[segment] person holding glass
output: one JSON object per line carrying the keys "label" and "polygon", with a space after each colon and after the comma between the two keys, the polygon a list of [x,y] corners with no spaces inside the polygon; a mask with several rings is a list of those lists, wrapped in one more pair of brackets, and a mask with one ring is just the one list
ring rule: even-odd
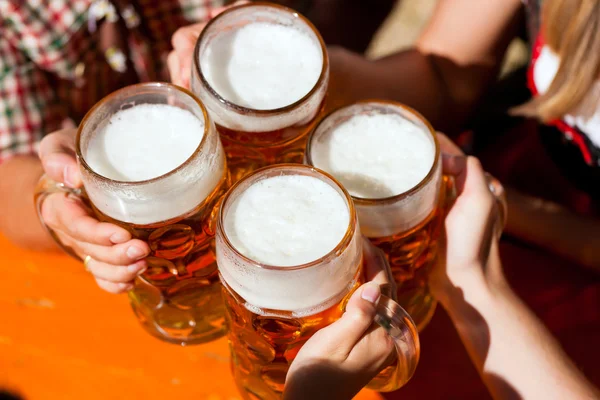
{"label": "person holding glass", "polygon": [[[439,135],[443,151],[443,172],[455,178],[458,195],[445,220],[443,236],[445,242],[441,259],[432,272],[430,282],[433,293],[450,316],[473,363],[494,399],[534,399],[541,398],[596,399],[600,394],[569,359],[547,329],[512,291],[503,274],[499,251],[499,209],[497,200],[504,190],[498,185],[491,191],[480,163],[476,158],[464,156],[459,149],[446,138]],[[288,371],[284,399],[350,399],[377,374],[393,345],[381,328],[371,329],[376,312],[376,306],[386,286],[391,280],[386,271],[389,267],[380,251],[368,244],[365,249],[367,270],[374,279],[360,287],[349,300],[345,313],[338,321],[320,330],[302,348]]]}

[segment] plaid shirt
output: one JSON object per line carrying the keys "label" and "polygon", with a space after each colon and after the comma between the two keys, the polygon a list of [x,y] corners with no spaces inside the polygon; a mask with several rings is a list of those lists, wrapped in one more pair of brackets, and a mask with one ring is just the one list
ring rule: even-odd
{"label": "plaid shirt", "polygon": [[37,154],[37,148],[43,135],[66,126],[75,126],[92,105],[109,93],[126,85],[149,80],[167,80],[166,57],[171,48],[170,39],[176,28],[195,22],[207,20],[215,7],[223,5],[224,0],[0,0],[0,163],[13,155],[22,154]]}

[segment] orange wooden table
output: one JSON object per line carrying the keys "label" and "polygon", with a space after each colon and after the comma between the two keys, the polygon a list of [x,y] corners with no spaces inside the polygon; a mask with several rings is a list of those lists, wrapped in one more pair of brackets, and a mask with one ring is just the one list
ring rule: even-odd
{"label": "orange wooden table", "polygon": [[[129,306],[127,296],[111,295],[100,290],[81,264],[63,255],[25,251],[17,248],[0,236],[0,389],[8,390],[28,399],[50,399],[169,398],[218,399],[231,400],[240,398],[230,375],[228,347],[224,338],[208,344],[185,347],[164,343],[150,336],[140,327]],[[378,394],[365,390],[356,397],[364,400],[381,398]]]}

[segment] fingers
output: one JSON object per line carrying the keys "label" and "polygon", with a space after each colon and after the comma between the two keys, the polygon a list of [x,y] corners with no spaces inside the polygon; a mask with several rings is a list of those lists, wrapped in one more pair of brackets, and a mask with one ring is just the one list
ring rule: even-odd
{"label": "fingers", "polygon": [[49,196],[44,202],[42,206],[42,217],[48,226],[55,230],[60,231],[71,236],[74,240],[87,242],[98,245],[107,246],[114,244],[128,242],[131,238],[130,233],[126,230],[113,224],[100,222],[94,218],[90,216],[84,205],[79,200],[72,197],[61,194],[54,194]]}
{"label": "fingers", "polygon": [[173,51],[169,54],[167,62],[172,82],[183,87],[189,88],[194,49],[197,39],[204,28],[206,23],[198,23],[181,28],[176,31],[172,38]]}
{"label": "fingers", "polygon": [[467,163],[467,157],[463,155],[456,155],[444,153],[442,155],[442,172],[446,175],[450,175],[455,177],[459,176],[465,172]]}
{"label": "fingers", "polygon": [[374,282],[368,282],[360,287],[352,296],[346,306],[346,311],[340,320],[346,320],[346,334],[348,342],[352,344],[352,348],[357,341],[358,342],[363,335],[372,324],[376,313],[376,306],[381,296],[380,286]]}
{"label": "fingers", "polygon": [[142,260],[128,266],[118,266],[105,263],[97,260],[92,257],[87,264],[87,269],[97,279],[113,283],[130,283],[147,268],[146,261]]}
{"label": "fingers", "polygon": [[395,298],[397,288],[392,274],[391,267],[384,252],[372,244],[369,239],[363,237],[363,250],[365,273],[365,278],[369,281],[379,284],[382,293],[389,297]]}
{"label": "fingers", "polygon": [[466,172],[457,178],[457,185],[460,181],[464,181],[463,187],[464,187],[463,191],[467,193],[476,193],[483,196],[491,198],[493,197],[488,184],[485,172],[478,158],[468,156],[466,162]]}
{"label": "fingers", "polygon": [[[457,190],[459,194],[445,221],[448,251],[452,251],[454,260],[452,264],[461,265],[469,265],[482,259],[489,249],[492,238],[494,238],[497,215],[494,211],[496,200],[489,189],[484,171],[478,159],[471,157],[467,157],[465,171],[455,179]],[[464,229],[465,224],[469,224],[469,229]]]}
{"label": "fingers", "polygon": [[470,156],[456,156],[448,155],[443,157],[443,172],[454,176],[456,189],[458,197],[465,193],[476,193],[480,194],[491,195],[486,181],[485,174],[480,162],[477,158]]}
{"label": "fingers", "polygon": [[372,326],[368,331],[354,347],[347,358],[348,365],[353,365],[355,369],[361,370],[373,378],[381,369],[390,364],[395,359],[395,345],[393,340],[387,332],[381,326]]}
{"label": "fingers", "polygon": [[[461,204],[463,211],[469,214],[472,219],[471,222],[475,224],[480,221],[484,221],[488,219],[494,206],[494,198],[489,188],[485,174],[480,162],[477,158],[468,156],[466,159],[465,171],[455,178],[455,183],[458,196],[456,202]],[[478,230],[473,227],[473,232]]]}
{"label": "fingers", "polygon": [[[460,147],[443,134],[438,132],[437,136],[442,152],[442,168],[444,174],[451,175],[457,178],[456,184],[459,194],[464,190],[467,179],[469,180],[468,190],[472,191],[476,189],[480,190],[485,187],[488,192],[489,190],[484,171],[478,159],[471,156],[466,156]],[[502,190],[501,185],[497,185],[498,192]]]}
{"label": "fingers", "polygon": [[[169,54],[167,62],[170,75],[173,83],[186,88],[190,87],[191,70],[193,63],[193,55],[196,42],[207,23],[198,23],[180,28],[173,34],[171,42],[174,50]],[[209,17],[210,20],[232,6],[226,7],[220,7],[213,10]],[[238,1],[233,5],[235,6],[249,2],[247,1]]]}
{"label": "fingers", "polygon": [[129,265],[146,257],[149,253],[149,248],[146,243],[138,239],[134,239],[122,244],[107,246],[96,245],[85,242],[80,242],[76,243],[79,252],[92,257],[93,259],[114,265]]}
{"label": "fingers", "polygon": [[41,160],[45,173],[52,179],[73,188],[80,187],[82,183],[77,164],[75,154],[75,141],[76,129],[66,129],[50,134],[43,138],[40,144],[39,156]]}
{"label": "fingers", "polygon": [[436,133],[436,134],[442,153],[453,155],[463,155],[464,157],[464,153],[458,145],[451,140],[445,135],[439,132]]}
{"label": "fingers", "polygon": [[373,323],[376,311],[376,305],[381,295],[381,292],[378,284],[369,282],[357,289],[350,299],[346,307],[346,311],[340,319],[329,326],[322,329],[317,333],[321,351],[325,354],[332,354],[341,359],[346,359],[355,345],[361,338]]}
{"label": "fingers", "polygon": [[458,176],[465,172],[466,167],[467,157],[458,145],[457,145],[444,134],[437,132],[437,138],[440,144],[442,155],[442,170],[445,175]]}
{"label": "fingers", "polygon": [[169,53],[167,60],[167,64],[171,79],[172,83],[179,86],[185,87],[185,81],[183,83],[181,70],[180,61],[178,54],[174,50]]}
{"label": "fingers", "polygon": [[[186,26],[179,29],[172,35],[171,43],[173,47],[173,51],[169,54],[167,62],[172,81],[175,84],[188,88],[190,85],[191,69],[193,65],[193,61],[194,49],[199,36],[207,24],[203,22]],[[213,18],[229,7],[220,7],[214,11],[210,18]]]}
{"label": "fingers", "polygon": [[133,289],[134,285],[131,283],[116,283],[104,280],[99,278],[95,278],[97,283],[100,288],[110,293],[114,294],[118,294],[127,292]]}
{"label": "fingers", "polygon": [[437,134],[437,138],[440,144],[442,155],[442,170],[444,174],[454,176],[459,176],[465,171],[467,158],[459,146],[443,134],[438,132]]}

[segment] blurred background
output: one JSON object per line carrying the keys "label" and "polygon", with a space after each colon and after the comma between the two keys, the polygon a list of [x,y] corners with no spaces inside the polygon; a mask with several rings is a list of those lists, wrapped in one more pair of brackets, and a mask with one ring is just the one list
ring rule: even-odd
{"label": "blurred background", "polygon": [[[375,36],[366,53],[369,58],[379,58],[409,47],[416,40],[428,21],[433,11],[438,0],[406,0],[397,3],[393,10]],[[504,75],[527,63],[527,48],[525,43],[521,40],[517,39],[511,45],[506,56],[501,74]]]}

